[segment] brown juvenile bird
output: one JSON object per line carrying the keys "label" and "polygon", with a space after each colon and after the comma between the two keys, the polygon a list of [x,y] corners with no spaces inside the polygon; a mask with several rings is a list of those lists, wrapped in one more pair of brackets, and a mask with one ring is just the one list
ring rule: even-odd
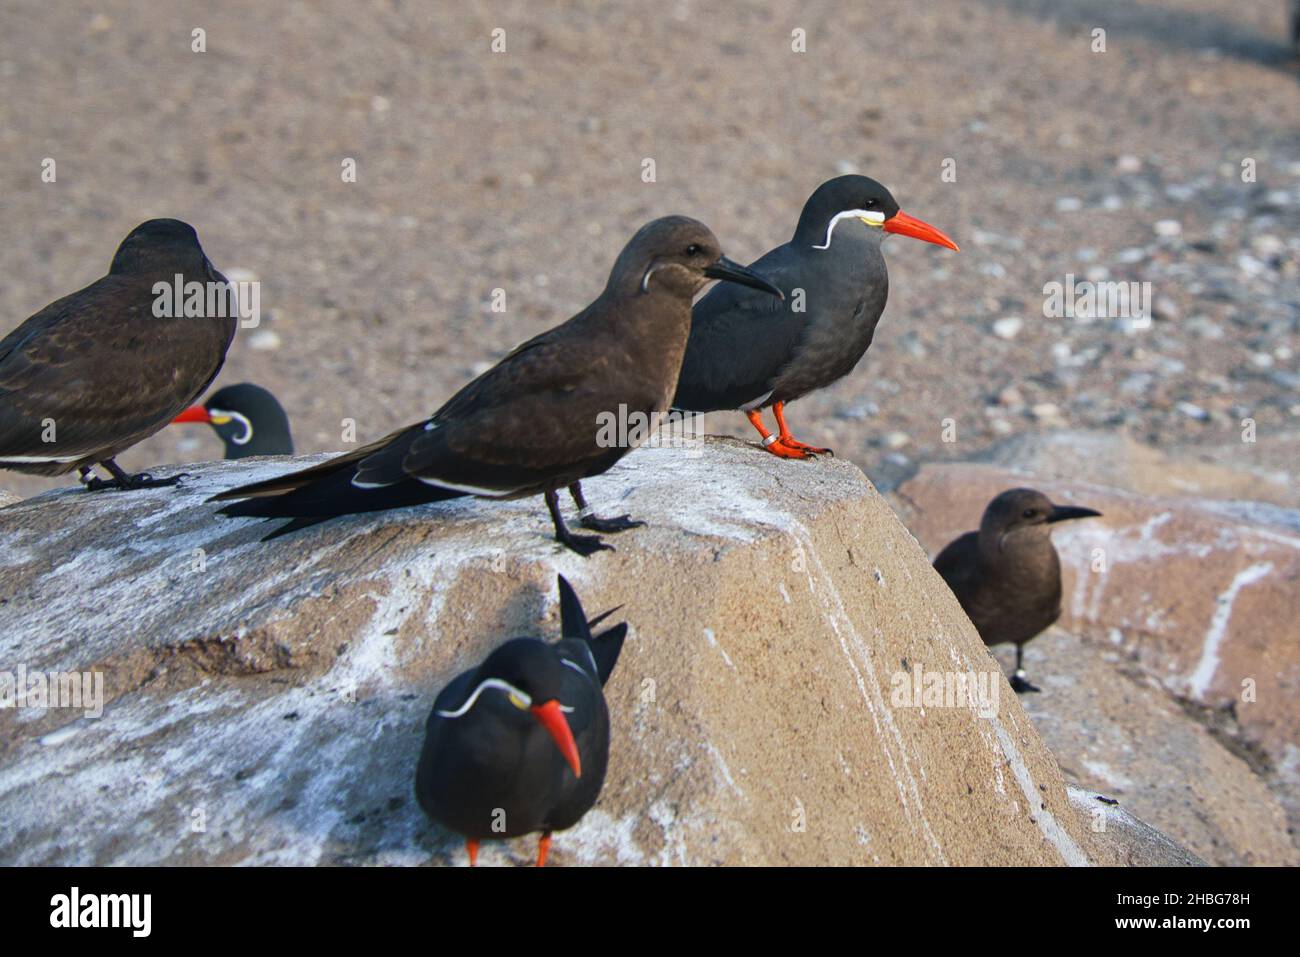
{"label": "brown juvenile bird", "polygon": [[967,532],[946,546],[933,562],[988,646],[1009,642],[1016,644],[1016,668],[1010,684],[1017,693],[1040,691],[1027,680],[1022,664],[1023,645],[1054,623],[1060,617],[1062,590],[1059,558],[1050,538],[1051,525],[1064,520],[1100,516],[1100,512],[1084,507],[1055,505],[1041,492],[1027,488],[1015,488],[1000,493],[986,506],[978,532]]}
{"label": "brown juvenile bird", "polygon": [[[208,309],[209,295],[203,295],[202,315],[186,315],[183,302],[161,310],[157,283],[174,289],[179,275],[182,290],[190,283],[227,287],[227,281],[208,261],[191,226],[176,219],[154,219],[139,225],[119,245],[107,275],[87,287],[54,302],[23,322],[0,342],[0,468],[53,477],[77,469],[88,488],[140,488],[174,484],[179,477],[156,481],[147,474],[129,475],[116,464],[113,457],[163,428],[204,392],[220,370],[238,322],[236,308]],[[92,475],[97,464],[114,476],[108,482]]]}
{"label": "brown juvenile bird", "polygon": [[724,279],[781,294],[775,286],[723,256],[714,233],[697,220],[674,215],[650,222],[636,233],[617,258],[602,294],[578,315],[517,347],[496,365],[465,386],[430,417],[360,449],[305,470],[224,492],[213,500],[248,499],[220,510],[224,515],[292,518],[267,539],[337,516],[434,502],[469,495],[498,500],[543,495],[559,542],[582,555],[609,548],[597,537],[570,533],[560,512],[558,490],[567,487],[578,507],[583,528],[610,533],[642,525],[626,516],[604,519],[589,513],[579,481],[605,472],[632,449],[609,440],[606,422],[610,415],[646,418],[666,410],[675,388],[690,327],[692,298],[711,279]]}

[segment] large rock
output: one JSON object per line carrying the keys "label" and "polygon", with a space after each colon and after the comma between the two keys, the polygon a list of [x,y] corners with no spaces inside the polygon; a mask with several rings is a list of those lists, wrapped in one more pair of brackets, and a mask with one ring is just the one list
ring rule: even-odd
{"label": "large rock", "polygon": [[[1021,699],[1032,721],[1058,760],[1066,779],[1121,801],[1124,809],[1179,840],[1186,848],[1214,865],[1300,865],[1300,854],[1292,842],[1282,801],[1242,755],[1235,753],[1161,687],[1158,682],[1109,642],[1090,641],[1055,627],[1034,641],[1035,679],[1044,691]],[[1009,668],[1013,656],[999,653]]]}
{"label": "large rock", "polygon": [[[1088,505],[1104,512],[1104,518],[1067,523],[1053,533],[1066,577],[1061,630],[1089,638],[1114,656],[1102,666],[1067,656],[1055,658],[1056,644],[1043,638],[1027,647],[1028,668],[1058,698],[1033,702],[1033,712],[1051,711],[1063,729],[1087,727],[1090,714],[1125,723],[1125,732],[1111,738],[1144,748],[1142,767],[1125,770],[1122,750],[1102,759],[1095,736],[1091,755],[1039,724],[1066,767],[1086,767],[1086,760],[1111,767],[1147,800],[1134,800],[1141,813],[1214,863],[1257,861],[1298,863],[1294,831],[1300,820],[1300,749],[1296,730],[1300,722],[1300,511],[1263,503],[1143,494],[981,463],[926,465],[896,493],[909,527],[932,555],[959,532],[975,527],[986,502],[999,491],[1019,484],[1036,486],[1056,500]],[[1106,681],[1128,669],[1141,685],[1160,688],[1168,703],[1216,741],[1214,748],[1189,731],[1191,745],[1175,759],[1167,722],[1146,720],[1155,704],[1149,696],[1129,694],[1123,681]],[[1273,790],[1268,800],[1260,788],[1226,777],[1228,770],[1255,774]],[[1159,784],[1187,783],[1185,799],[1153,808],[1171,797]],[[1080,775],[1092,787],[1116,787],[1102,775]],[[1162,482],[1172,488],[1181,478],[1169,462]],[[1279,801],[1290,819],[1290,835],[1276,810]],[[1234,487],[1234,481],[1220,474],[1215,487]],[[1061,687],[1062,680],[1077,680],[1077,689]]]}
{"label": "large rock", "polygon": [[1100,793],[1071,785],[1068,790],[1071,801],[1077,811],[1097,835],[1097,841],[1106,845],[1124,864],[1141,867],[1172,866],[1205,866],[1206,862],[1190,852],[1161,832],[1131,814],[1114,799]]}
{"label": "large rock", "polygon": [[1255,442],[1242,442],[1237,432],[1217,444],[1163,450],[1148,446],[1118,431],[1058,431],[1016,435],[977,455],[974,460],[1011,469],[1043,479],[1087,483],[1122,489],[1145,496],[1245,500],[1300,508],[1300,488],[1290,474],[1300,459],[1300,437],[1295,434],[1270,435]]}
{"label": "large rock", "polygon": [[[588,488],[597,508],[647,518],[650,526],[617,536],[618,551],[584,560],[556,546],[539,502],[463,502],[343,519],[265,544],[257,521],[216,519],[207,495],[317,459],[193,465],[181,488],[91,495],[76,489],[42,495],[0,512],[0,661],[8,668],[103,672],[108,704],[101,718],[78,717],[66,710],[0,710],[0,863],[412,863],[463,861],[457,841],[427,824],[412,800],[412,776],[428,707],[441,684],[507,637],[522,633],[556,635],[555,574],[569,576],[592,614],[618,604],[633,630],[607,691],[613,717],[612,763],[596,810],[555,842],[557,863],[894,864],[1066,864],[1123,862],[1072,809],[1059,769],[970,625],[911,537],[855,467],[843,461],[789,464],[735,442],[712,440],[701,450],[642,449]],[[983,675],[996,708],[907,706],[892,682],[916,670]],[[531,859],[531,841],[485,847],[485,862]]]}

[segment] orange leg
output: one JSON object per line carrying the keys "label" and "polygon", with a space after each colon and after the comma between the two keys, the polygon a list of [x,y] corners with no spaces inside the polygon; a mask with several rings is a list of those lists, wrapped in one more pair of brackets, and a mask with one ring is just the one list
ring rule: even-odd
{"label": "orange leg", "polygon": [[794,439],[785,421],[784,414],[784,402],[776,402],[772,407],[779,431],[777,441],[788,448],[800,450],[814,455],[825,454],[834,454],[832,449],[811,446]]}
{"label": "orange leg", "polygon": [[759,433],[762,440],[763,448],[770,453],[779,457],[793,459],[803,459],[811,457],[807,452],[786,445],[781,441],[780,437],[769,432],[762,422],[761,413],[757,410],[751,410],[745,413],[751,423]]}
{"label": "orange leg", "polygon": [[552,837],[550,831],[543,833],[539,841],[537,862],[536,867],[544,867],[546,863],[550,850]]}
{"label": "orange leg", "polygon": [[466,847],[469,857],[471,867],[477,866],[477,859],[479,847],[479,841],[471,839],[467,839],[466,843]]}

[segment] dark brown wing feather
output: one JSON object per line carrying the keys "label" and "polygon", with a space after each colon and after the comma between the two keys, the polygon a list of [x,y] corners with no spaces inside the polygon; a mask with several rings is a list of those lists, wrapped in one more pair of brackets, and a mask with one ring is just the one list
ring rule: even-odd
{"label": "dark brown wing feather", "polygon": [[965,609],[978,587],[979,576],[978,571],[978,532],[969,532],[962,535],[947,545],[934,560],[933,565]]}
{"label": "dark brown wing feather", "polygon": [[[106,276],[92,285],[50,304],[0,340],[0,456],[92,455],[103,450],[120,450],[159,430],[205,391],[219,371],[235,331],[236,319],[164,318],[154,317],[152,283],[135,276]],[[41,441],[46,419],[55,422],[55,443]]]}
{"label": "dark brown wing feather", "polygon": [[443,499],[456,492],[498,497],[520,496],[554,488],[605,470],[630,450],[625,447],[602,447],[598,440],[602,414],[619,412],[611,397],[611,383],[617,384],[628,412],[648,413],[665,405],[665,395],[650,395],[651,384],[638,388],[628,357],[615,333],[581,328],[588,311],[524,343],[459,391],[428,419],[392,434],[364,448],[303,471],[221,493],[214,500],[261,498],[259,503],[225,509],[225,514],[275,516],[330,515]]}
{"label": "dark brown wing feather", "polygon": [[273,496],[305,487],[347,468],[355,465],[368,456],[381,450],[409,429],[402,429],[349,453],[338,456],[318,465],[289,473],[279,477],[231,489],[211,497],[208,501],[221,501],[248,498]]}

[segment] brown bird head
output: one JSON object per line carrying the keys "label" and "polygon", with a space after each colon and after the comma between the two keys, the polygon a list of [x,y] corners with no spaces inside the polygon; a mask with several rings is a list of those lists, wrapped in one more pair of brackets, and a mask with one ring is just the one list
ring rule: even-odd
{"label": "brown bird head", "polygon": [[817,249],[830,249],[839,229],[880,240],[886,234],[899,234],[959,251],[957,244],[935,227],[903,212],[888,189],[869,177],[854,174],[837,177],[827,181],[817,188],[805,203],[794,238],[796,245],[807,245]]}
{"label": "brown bird head", "polygon": [[154,219],[143,223],[130,232],[117,249],[109,270],[111,275],[139,275],[171,279],[177,272],[190,280],[224,282],[224,278],[214,268],[202,250],[195,230],[188,223],[173,219]]}
{"label": "brown bird head", "polygon": [[1036,534],[1046,537],[1054,523],[1077,518],[1100,516],[1100,512],[1084,507],[1055,505],[1046,495],[1032,488],[1014,488],[1001,493],[992,500],[986,508],[981,521],[980,539],[1001,542],[1011,535]]}
{"label": "brown bird head", "polygon": [[683,216],[669,216],[652,221],[641,228],[624,248],[613,268],[607,287],[624,295],[641,294],[666,294],[679,297],[688,302],[711,279],[730,281],[760,289],[783,299],[781,291],[761,276],[723,256],[717,239],[709,228],[699,221]]}

